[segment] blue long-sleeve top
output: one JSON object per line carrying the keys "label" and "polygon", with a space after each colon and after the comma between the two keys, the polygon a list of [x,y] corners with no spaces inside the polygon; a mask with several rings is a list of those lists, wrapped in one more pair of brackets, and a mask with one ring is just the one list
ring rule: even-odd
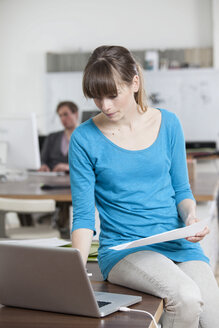
{"label": "blue long-sleeve top", "polygon": [[124,243],[185,226],[184,221],[178,216],[177,205],[184,199],[194,199],[189,185],[187,168],[184,136],[181,125],[176,115],[161,108],[161,124],[158,136],[152,145],[142,150],[128,150],[120,147],[108,139],[99,129],[91,118],[75,129],[71,137],[69,151],[69,159],[73,213],[73,226],[72,231],[81,228],[86,228],[95,231],[95,204],[98,210],[101,223],[99,241],[98,260],[104,279],[107,279],[108,273],[116,263],[128,254],[142,250],[151,250],[162,254],[175,261],[180,262],[192,260],[201,260],[209,263],[209,259],[204,254],[199,243],[192,243],[184,239],[177,240],[118,251],[108,248]]}

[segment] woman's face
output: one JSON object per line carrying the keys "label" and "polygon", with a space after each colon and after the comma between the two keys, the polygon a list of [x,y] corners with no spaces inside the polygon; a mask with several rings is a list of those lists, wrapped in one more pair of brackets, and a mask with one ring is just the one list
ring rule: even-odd
{"label": "woman's face", "polygon": [[138,91],[139,85],[139,79],[137,75],[133,78],[133,83],[129,86],[125,84],[121,85],[117,84],[117,89],[118,93],[116,97],[105,97],[101,99],[97,98],[93,98],[96,105],[108,119],[115,121],[117,121],[124,117],[129,111],[131,111],[136,108],[136,102],[134,97],[134,93]]}

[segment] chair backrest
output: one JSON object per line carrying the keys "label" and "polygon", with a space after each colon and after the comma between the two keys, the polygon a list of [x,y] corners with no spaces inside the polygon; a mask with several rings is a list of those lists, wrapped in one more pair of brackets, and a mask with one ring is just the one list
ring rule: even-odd
{"label": "chair backrest", "polygon": [[31,213],[49,213],[54,212],[56,208],[56,204],[54,200],[50,199],[35,200],[23,199],[18,199],[6,198],[0,197],[0,211],[4,212]]}

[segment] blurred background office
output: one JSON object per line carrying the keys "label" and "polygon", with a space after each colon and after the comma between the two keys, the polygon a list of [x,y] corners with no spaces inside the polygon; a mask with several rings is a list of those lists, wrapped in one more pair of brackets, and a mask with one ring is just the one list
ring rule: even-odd
{"label": "blurred background office", "polygon": [[[218,159],[201,161],[198,166],[194,154],[216,153],[218,149],[219,133],[219,0],[137,0],[133,2],[118,0],[105,1],[97,0],[0,0],[0,38],[1,42],[0,61],[0,117],[13,117],[29,115],[33,111],[36,115],[38,133],[41,142],[49,134],[62,130],[62,125],[55,109],[58,103],[66,100],[75,102],[79,109],[78,124],[95,114],[97,110],[93,102],[84,98],[81,86],[83,69],[93,48],[105,44],[121,45],[130,49],[144,69],[145,84],[149,105],[157,107],[162,107],[174,112],[178,115],[183,125],[187,146],[189,167],[190,178],[194,179],[197,173],[203,171],[218,173]],[[70,205],[70,189],[68,202]]]}
{"label": "blurred background office", "polygon": [[[103,1],[99,0],[37,0],[0,0],[0,37],[1,41],[0,64],[0,113],[10,115],[33,112],[37,113],[37,121],[40,134],[47,134],[53,130],[58,130],[61,126],[55,111],[58,102],[69,98],[64,97],[72,94],[71,100],[76,102],[81,111],[95,108],[92,102],[86,102],[82,95],[80,80],[81,80],[81,72],[89,54],[94,48],[102,44],[116,44],[125,46],[134,51],[140,51],[139,58],[146,68],[155,68],[204,67],[211,69],[219,69],[219,4],[217,0],[138,0],[131,2],[120,0]],[[146,75],[146,91],[150,86],[150,77]],[[143,51],[156,50],[158,54],[151,52],[143,57]],[[191,108],[189,113],[197,115],[197,108]],[[67,82],[72,79],[77,80],[73,87]],[[174,111],[173,105],[166,102],[165,106]],[[160,104],[159,95],[152,95],[155,99]],[[172,98],[177,91],[175,86],[172,93]],[[71,71],[75,76],[71,78]],[[67,81],[64,85],[60,82]]]}

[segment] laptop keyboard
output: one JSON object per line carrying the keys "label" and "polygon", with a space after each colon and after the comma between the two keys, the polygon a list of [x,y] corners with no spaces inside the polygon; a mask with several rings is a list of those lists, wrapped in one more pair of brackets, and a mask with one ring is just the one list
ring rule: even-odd
{"label": "laptop keyboard", "polygon": [[112,302],[98,301],[97,301],[99,308],[103,307],[104,306],[112,303]]}

